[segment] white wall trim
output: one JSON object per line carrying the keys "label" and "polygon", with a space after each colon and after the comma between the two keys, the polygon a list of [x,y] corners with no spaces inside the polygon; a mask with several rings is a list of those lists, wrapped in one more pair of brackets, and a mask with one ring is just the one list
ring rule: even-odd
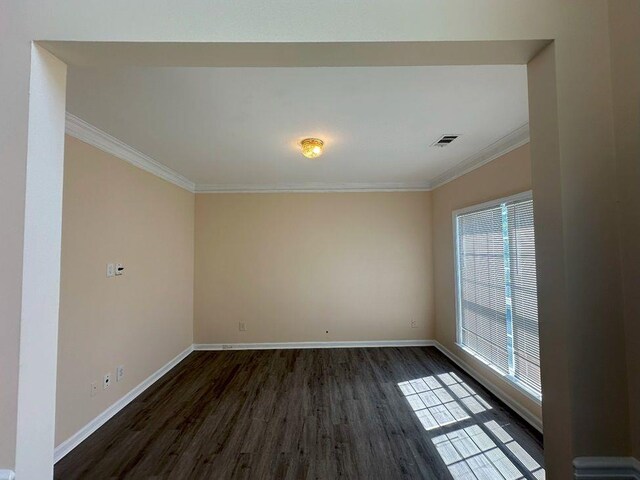
{"label": "white wall trim", "polygon": [[2,469],[4,470],[0,470],[0,480],[14,480],[15,478],[15,474],[12,470]]}
{"label": "white wall trim", "polygon": [[137,167],[142,169],[191,192],[195,191],[195,184],[191,181],[179,173],[148,156],[74,115],[66,111],[66,126],[65,130],[67,134],[121,159]]}
{"label": "white wall trim", "polygon": [[621,479],[630,480],[640,480],[640,461],[632,457],[576,457],[573,462],[575,475],[575,479],[604,480]]}
{"label": "white wall trim", "polygon": [[469,157],[457,165],[446,171],[431,181],[431,189],[435,189],[492,161],[504,155],[517,148],[530,142],[529,123],[524,124],[477,153]]}
{"label": "white wall trim", "polygon": [[382,341],[349,341],[327,342],[292,342],[270,343],[236,343],[214,344],[194,344],[194,350],[198,351],[207,350],[260,350],[283,349],[315,349],[338,348],[356,348],[379,347],[400,347],[423,346],[435,346],[434,340],[384,340]]}
{"label": "white wall trim", "polygon": [[434,346],[452,361],[483,386],[519,415],[523,419],[542,434],[543,429],[542,420],[533,414],[518,401],[496,384],[488,380],[484,374],[478,369],[473,367],[468,363],[445,347],[441,343],[434,341]]}
{"label": "white wall trim", "polygon": [[14,469],[19,480],[53,478],[52,448],[55,436],[56,386],[60,289],[61,241],[64,158],[64,119],[67,66],[45,49],[32,42],[29,87],[26,170],[26,185],[24,211],[24,237],[22,267],[22,296],[20,324],[17,409]]}
{"label": "white wall trim", "polygon": [[[66,455],[159,379],[195,350],[254,350],[287,349],[332,348],[384,347],[433,346],[435,341],[427,340],[392,340],[390,341],[364,341],[342,342],[295,342],[273,343],[244,343],[222,344],[195,344],[190,346],[109,407],[68,439],[56,447],[54,453],[54,459],[56,463]],[[0,480],[5,480],[1,476]]]}
{"label": "white wall trim", "polygon": [[416,183],[393,183],[388,182],[384,183],[302,183],[278,185],[277,184],[269,185],[229,184],[198,184],[195,188],[195,193],[313,193],[336,192],[385,192],[408,191],[430,191],[431,187],[428,182]]}
{"label": "white wall trim", "polygon": [[316,192],[352,192],[399,191],[431,191],[504,155],[519,147],[529,143],[530,139],[529,130],[529,124],[526,123],[465,160],[441,174],[429,182],[405,183],[307,183],[283,185],[212,184],[196,184],[195,193],[268,193],[289,192],[293,193]]}
{"label": "white wall trim", "polygon": [[480,167],[505,154],[529,142],[529,124],[527,123],[438,176],[431,181],[419,182],[305,183],[252,185],[254,184],[197,184],[177,172],[67,111],[66,116],[66,133],[80,140],[193,193],[311,193],[334,192],[385,192],[408,191],[430,191]]}
{"label": "white wall trim", "polygon": [[194,350],[193,345],[191,345],[159,369],[91,421],[85,426],[69,438],[56,447],[54,453],[54,462],[57,462],[93,433],[116,414],[137,397],[190,354]]}
{"label": "white wall trim", "polygon": [[[382,340],[380,341],[348,341],[326,342],[291,342],[269,343],[235,343],[213,344],[194,344],[190,346],[109,407],[72,436],[56,447],[54,454],[54,463],[61,459],[143,392],[185,358],[193,351],[250,350],[299,349],[363,348],[390,347],[421,347],[430,346],[435,347],[457,365],[473,377],[535,428],[542,433],[542,422],[526,410],[521,404],[504,392],[498,387],[484,379],[479,372],[435,340]],[[613,477],[636,479],[640,480],[639,477]],[[586,477],[575,478],[600,478],[602,477]],[[5,480],[1,475],[0,480]]]}

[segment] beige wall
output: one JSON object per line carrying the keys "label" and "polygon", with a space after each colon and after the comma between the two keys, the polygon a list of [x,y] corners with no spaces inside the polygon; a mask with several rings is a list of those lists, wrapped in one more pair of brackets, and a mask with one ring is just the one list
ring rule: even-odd
{"label": "beige wall", "polygon": [[454,247],[452,217],[452,212],[461,208],[529,190],[531,189],[531,170],[530,149],[528,143],[485,165],[438,188],[433,191],[433,244],[436,316],[436,339],[450,351],[472,367],[482,376],[520,404],[537,419],[541,419],[541,408],[539,404],[522,393],[499,375],[465,351],[456,344],[455,272],[454,267]]}
{"label": "beige wall", "polygon": [[[62,261],[57,388],[56,446],[65,440],[158,369],[192,344],[193,282],[194,195],[67,135],[65,150]],[[126,272],[122,277],[106,278],[106,263],[123,262]],[[122,382],[114,382],[117,365],[125,365],[125,376]],[[113,375],[110,389],[102,390],[102,376],[108,372]],[[90,383],[99,382],[98,395],[90,397]]]}
{"label": "beige wall", "polygon": [[[195,343],[275,342],[422,339],[433,338],[434,330],[431,243],[431,192],[406,192],[400,193],[328,193],[196,194]],[[239,332],[238,322],[246,322],[247,331]],[[411,320],[417,320],[417,328],[410,328]]]}
{"label": "beige wall", "polygon": [[618,176],[619,214],[620,218],[622,271],[624,280],[625,306],[625,335],[627,352],[630,414],[631,425],[632,454],[640,459],[640,356],[640,309],[638,301],[640,297],[640,251],[637,246],[640,236],[640,172],[640,3],[636,0],[610,0],[609,5],[614,119]]}

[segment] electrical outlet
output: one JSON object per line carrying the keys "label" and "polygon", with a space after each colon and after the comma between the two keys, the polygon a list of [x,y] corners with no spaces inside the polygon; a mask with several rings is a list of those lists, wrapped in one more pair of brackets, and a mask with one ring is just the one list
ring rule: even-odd
{"label": "electrical outlet", "polygon": [[103,378],[103,389],[108,389],[111,383],[111,373],[106,373]]}
{"label": "electrical outlet", "polygon": [[411,328],[417,328],[418,325],[416,320],[411,320]]}
{"label": "electrical outlet", "polygon": [[114,277],[115,275],[115,266],[113,263],[109,263],[106,267],[106,277]]}
{"label": "electrical outlet", "polygon": [[125,371],[124,372],[124,367],[125,366],[121,365],[117,367],[116,372],[116,381],[119,382],[123,379]]}
{"label": "electrical outlet", "polygon": [[124,268],[123,264],[119,263],[115,264],[115,276],[122,276],[124,273]]}
{"label": "electrical outlet", "polygon": [[90,390],[90,396],[93,397],[97,395],[98,391],[98,385],[95,381],[91,383]]}
{"label": "electrical outlet", "polygon": [[239,331],[244,331],[248,330],[246,328],[246,323],[244,322],[239,322]]}

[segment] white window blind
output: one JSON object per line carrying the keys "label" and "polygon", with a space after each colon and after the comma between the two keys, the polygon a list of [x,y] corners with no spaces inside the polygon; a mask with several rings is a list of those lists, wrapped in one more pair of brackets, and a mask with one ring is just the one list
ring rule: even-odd
{"label": "white window blind", "polygon": [[514,376],[525,385],[537,392],[541,392],[539,341],[536,274],[535,249],[533,217],[533,204],[531,200],[507,204],[508,218],[510,271],[511,309],[513,328],[514,368]]}
{"label": "white window blind", "polygon": [[524,194],[454,213],[456,250],[458,342],[499,372],[535,396],[541,396],[534,229],[533,218],[533,205],[530,195]]}
{"label": "white window blind", "polygon": [[503,237],[502,232],[502,209],[498,206],[480,211],[458,216],[459,257],[458,255],[460,296],[459,302],[461,313],[459,329],[461,342],[503,373],[508,373],[508,356],[506,346],[507,340]]}

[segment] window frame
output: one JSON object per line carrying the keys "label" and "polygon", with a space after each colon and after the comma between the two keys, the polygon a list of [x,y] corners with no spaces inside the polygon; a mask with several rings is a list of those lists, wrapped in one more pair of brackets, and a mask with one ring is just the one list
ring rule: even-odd
{"label": "window frame", "polygon": [[513,375],[503,373],[486,360],[461,342],[461,318],[462,306],[459,263],[458,234],[458,226],[457,217],[461,215],[484,210],[501,205],[503,203],[526,200],[533,200],[532,190],[528,190],[520,193],[491,200],[478,204],[472,205],[452,211],[453,243],[454,251],[455,299],[456,321],[456,345],[488,367],[500,377],[506,380],[519,391],[541,406],[542,400],[542,392],[539,393],[523,383]]}

